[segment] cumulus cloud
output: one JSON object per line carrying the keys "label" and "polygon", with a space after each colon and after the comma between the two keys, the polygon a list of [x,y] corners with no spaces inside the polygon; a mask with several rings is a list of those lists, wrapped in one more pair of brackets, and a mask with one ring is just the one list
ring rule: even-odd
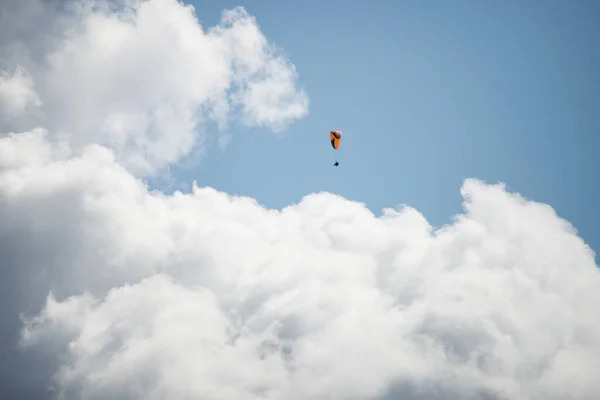
{"label": "cumulus cloud", "polygon": [[412,207],[385,210],[382,216],[373,215],[364,205],[327,193],[315,193],[281,210],[264,209],[251,198],[235,197],[196,185],[190,194],[153,192],[118,163],[114,153],[97,145],[76,156],[52,144],[43,130],[1,139],[0,190],[4,252],[13,285],[21,285],[5,308],[40,311],[25,313],[20,337],[22,357],[46,353],[45,373],[57,398],[74,399],[294,398],[529,399],[597,398],[600,388],[594,372],[600,359],[599,276],[592,251],[550,207],[507,192],[504,187],[467,179],[462,188],[465,212],[441,230],[433,230],[424,217]]}
{"label": "cumulus cloud", "polygon": [[26,70],[19,66],[12,74],[7,72],[0,71],[0,115],[6,119],[19,117],[29,107],[39,106],[41,103],[39,98],[33,87],[33,80]]}
{"label": "cumulus cloud", "polygon": [[250,198],[233,196],[195,184],[191,193],[150,191],[141,176],[178,160],[202,143],[201,124],[210,119],[225,128],[231,119],[277,131],[307,113],[307,96],[297,85],[295,68],[264,38],[254,19],[241,8],[226,11],[219,26],[204,30],[190,8],[174,0],[60,1],[21,0],[0,5],[0,51],[5,72],[0,77],[0,222],[0,355],[0,397],[31,399],[398,399],[597,399],[600,389],[595,373],[600,363],[599,274],[594,255],[571,226],[550,207],[508,192],[505,187],[468,179],[461,188],[465,211],[444,228],[435,230],[416,209],[406,206],[374,215],[365,206],[329,193],[314,193],[281,210],[266,209]]}
{"label": "cumulus cloud", "polygon": [[[214,121],[222,128],[227,128],[230,119],[279,131],[308,112],[308,96],[298,85],[296,69],[263,35],[254,18],[242,8],[224,11],[220,25],[204,30],[191,7],[175,0],[132,0],[115,2],[93,1],[70,1],[59,3],[26,0],[21,7],[6,5],[3,20],[12,12],[16,21],[42,21],[39,34],[26,34],[22,41],[7,33],[7,40],[0,43],[0,55],[10,63],[26,70],[31,76],[18,75],[0,81],[0,104],[8,104],[10,112],[21,111],[27,103],[44,106],[22,124],[3,126],[18,131],[43,126],[53,135],[79,148],[92,143],[113,147],[120,162],[136,174],[150,174],[179,160],[204,143],[202,129],[206,121]],[[12,33],[23,28],[6,21],[10,28],[2,29]]]}

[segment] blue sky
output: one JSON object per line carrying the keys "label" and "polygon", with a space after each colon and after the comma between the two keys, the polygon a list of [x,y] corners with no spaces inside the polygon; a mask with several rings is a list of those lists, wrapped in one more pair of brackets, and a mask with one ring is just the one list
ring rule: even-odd
{"label": "blue sky", "polygon": [[[600,118],[600,3],[596,1],[501,1],[396,1],[360,2],[324,1],[284,2],[251,0],[242,1],[192,1],[204,28],[217,24],[222,10],[241,4],[254,16],[267,38],[282,48],[298,70],[300,83],[310,97],[310,114],[278,136],[259,129],[231,128],[235,138],[223,152],[214,143],[206,158],[192,168],[174,168],[177,178],[236,194],[252,196],[267,207],[281,208],[312,192],[329,191],[366,204],[377,215],[383,208],[405,203],[418,209],[436,227],[449,222],[452,215],[461,211],[460,185],[465,178],[474,177],[490,183],[504,181],[510,190],[551,205],[562,216],[574,224],[583,238],[596,252],[600,251],[598,161]],[[328,143],[328,130],[337,128],[344,132],[340,151],[335,155]],[[337,156],[341,168],[331,167]]]}

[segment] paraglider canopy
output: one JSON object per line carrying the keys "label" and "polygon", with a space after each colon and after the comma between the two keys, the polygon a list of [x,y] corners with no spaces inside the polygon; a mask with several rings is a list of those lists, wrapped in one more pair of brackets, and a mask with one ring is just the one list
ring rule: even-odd
{"label": "paraglider canopy", "polygon": [[341,139],[342,133],[341,131],[333,130],[331,131],[330,132],[330,140],[333,148],[337,150],[339,147]]}

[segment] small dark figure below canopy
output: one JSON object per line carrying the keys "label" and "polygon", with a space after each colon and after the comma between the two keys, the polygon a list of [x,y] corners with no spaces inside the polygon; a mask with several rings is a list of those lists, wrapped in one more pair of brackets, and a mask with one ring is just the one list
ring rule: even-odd
{"label": "small dark figure below canopy", "polygon": [[339,164],[339,163],[337,160],[334,164],[334,166],[338,166]]}

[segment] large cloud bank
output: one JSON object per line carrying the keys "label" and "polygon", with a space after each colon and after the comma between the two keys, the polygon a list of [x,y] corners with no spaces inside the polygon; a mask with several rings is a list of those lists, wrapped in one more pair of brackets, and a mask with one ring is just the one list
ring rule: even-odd
{"label": "large cloud bank", "polygon": [[343,398],[431,398],[532,399],[596,398],[600,392],[596,372],[600,358],[599,277],[591,251],[550,208],[505,192],[502,186],[491,186],[469,179],[462,188],[466,212],[451,225],[435,233],[418,211],[408,207],[375,217],[364,206],[327,193],[314,194],[280,211],[264,209],[248,198],[234,198],[207,188],[195,187],[192,193],[168,196],[151,192],[118,163],[110,151],[94,145],[77,157],[64,156],[50,145],[43,130],[6,138],[0,142],[3,253],[8,263],[14,295],[11,304],[25,310],[48,295],[42,312],[26,319],[21,338],[24,353],[50,353],[55,389],[69,399],[297,398],[302,399]]}
{"label": "large cloud bank", "polygon": [[[270,126],[276,130],[305,114],[306,96],[295,87],[293,67],[270,52],[254,21],[240,9],[225,14],[224,24],[204,35],[188,9],[172,0],[120,3],[116,8],[97,2],[78,10],[49,9],[36,1],[27,0],[14,10],[14,22],[44,14],[46,37],[21,36],[23,44],[7,34],[3,49],[23,61],[0,78],[3,121],[16,127],[38,122],[45,128],[29,127],[0,138],[0,250],[1,258],[0,398],[97,399],[487,399],[598,399],[600,388],[596,372],[600,366],[600,278],[593,254],[572,228],[549,207],[507,192],[504,187],[467,179],[463,186],[464,212],[445,228],[435,231],[418,211],[407,206],[375,215],[362,205],[328,193],[315,193],[282,210],[267,210],[249,198],[239,198],[195,185],[191,194],[150,192],[140,176],[180,158],[198,136],[197,115],[226,122],[231,114],[216,112],[240,104],[242,122]],[[159,49],[196,60],[193,68],[153,55]],[[140,97],[125,84],[138,78],[149,95]],[[158,159],[151,149],[171,145],[178,150]],[[103,74],[104,85],[84,78],[89,74]],[[175,133],[162,130],[159,120],[166,114],[165,127],[179,126]],[[198,87],[184,85],[185,76],[202,80]],[[153,80],[164,71],[173,73],[165,83]],[[120,118],[139,123],[109,125]],[[109,92],[119,94],[115,105]],[[130,73],[133,67],[145,78]]]}

